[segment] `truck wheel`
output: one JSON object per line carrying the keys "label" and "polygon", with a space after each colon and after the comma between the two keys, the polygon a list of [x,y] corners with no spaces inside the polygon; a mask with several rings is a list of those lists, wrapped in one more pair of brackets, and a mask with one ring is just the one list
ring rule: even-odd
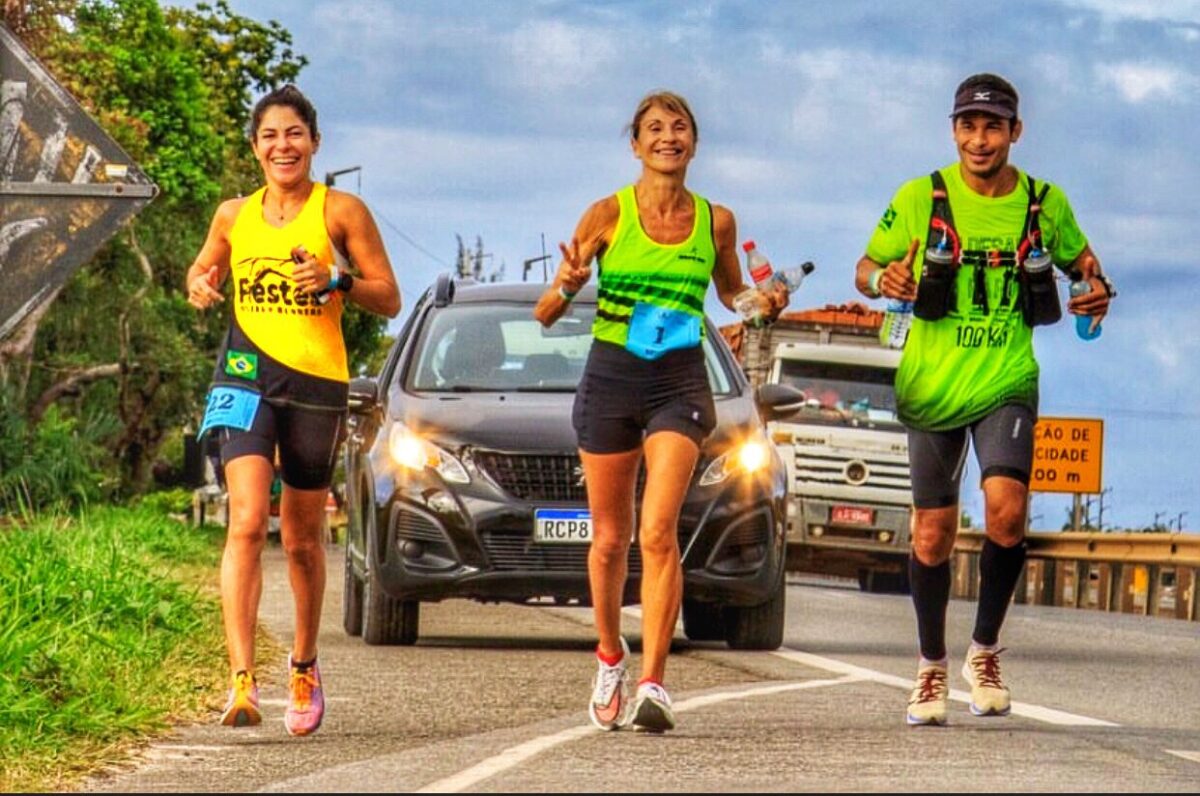
{"label": "truck wheel", "polygon": [[347,541],[345,556],[343,599],[343,627],[348,636],[360,636],[363,631],[363,596],[364,586],[354,573],[349,548],[349,541]]}
{"label": "truck wheel", "polygon": [[725,624],[723,620],[721,607],[717,604],[684,599],[682,605],[682,613],[684,633],[689,640],[696,641],[719,641],[725,639]]}
{"label": "truck wheel", "polygon": [[370,645],[413,645],[417,641],[419,628],[419,601],[398,600],[388,595],[383,588],[377,562],[377,545],[369,537],[367,548],[367,574],[363,584],[363,620],[362,635],[365,642]]}
{"label": "truck wheel", "polygon": [[724,616],[726,628],[726,640],[729,647],[736,650],[773,650],[782,646],[786,616],[786,587],[782,565],[778,584],[774,595],[763,604],[746,608],[725,607]]}

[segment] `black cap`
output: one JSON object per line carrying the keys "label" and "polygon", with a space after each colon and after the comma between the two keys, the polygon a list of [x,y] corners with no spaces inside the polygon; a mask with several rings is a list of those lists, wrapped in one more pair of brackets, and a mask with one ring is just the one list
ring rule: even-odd
{"label": "black cap", "polygon": [[951,119],[965,112],[977,111],[991,114],[1006,119],[1016,119],[1018,115],[1018,99],[1016,90],[1009,82],[994,74],[984,73],[966,78],[958,87],[955,94],[955,101]]}

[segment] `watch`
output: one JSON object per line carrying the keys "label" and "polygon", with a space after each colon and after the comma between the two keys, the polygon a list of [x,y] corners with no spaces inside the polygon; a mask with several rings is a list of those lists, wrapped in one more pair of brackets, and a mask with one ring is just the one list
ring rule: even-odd
{"label": "watch", "polygon": [[352,274],[347,271],[341,271],[335,285],[336,289],[344,293],[348,293],[351,289],[354,281]]}

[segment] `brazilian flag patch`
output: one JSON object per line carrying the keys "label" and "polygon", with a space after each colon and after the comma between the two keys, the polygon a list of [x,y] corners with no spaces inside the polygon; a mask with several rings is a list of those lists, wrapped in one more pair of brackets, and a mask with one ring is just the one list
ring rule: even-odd
{"label": "brazilian flag patch", "polygon": [[258,370],[258,354],[228,350],[225,356],[225,374],[245,379],[256,379]]}

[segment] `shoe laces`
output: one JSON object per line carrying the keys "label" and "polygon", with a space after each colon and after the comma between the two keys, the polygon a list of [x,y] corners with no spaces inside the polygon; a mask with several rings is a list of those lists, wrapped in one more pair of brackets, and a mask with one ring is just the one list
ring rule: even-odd
{"label": "shoe laces", "polygon": [[252,694],[256,686],[256,681],[253,675],[243,669],[235,675],[234,680],[233,691],[238,694]]}
{"label": "shoe laces", "polygon": [[946,669],[934,666],[930,666],[921,670],[918,675],[915,703],[923,703],[942,700],[945,696],[946,690]]}
{"label": "shoe laces", "polygon": [[984,687],[1000,689],[1004,688],[1000,673],[999,656],[1005,649],[999,649],[994,651],[978,650],[970,657],[970,665],[974,673],[977,685]]}
{"label": "shoe laces", "polygon": [[302,710],[307,708],[311,701],[313,691],[320,686],[314,667],[304,671],[293,668],[290,680],[290,692],[295,708]]}
{"label": "shoe laces", "polygon": [[667,706],[671,706],[671,700],[666,690],[660,685],[656,683],[644,683],[639,688],[639,697],[644,698],[650,698]]}
{"label": "shoe laces", "polygon": [[600,661],[592,700],[598,704],[608,704],[614,691],[620,688],[625,675],[625,662],[623,657],[621,661],[612,667]]}

